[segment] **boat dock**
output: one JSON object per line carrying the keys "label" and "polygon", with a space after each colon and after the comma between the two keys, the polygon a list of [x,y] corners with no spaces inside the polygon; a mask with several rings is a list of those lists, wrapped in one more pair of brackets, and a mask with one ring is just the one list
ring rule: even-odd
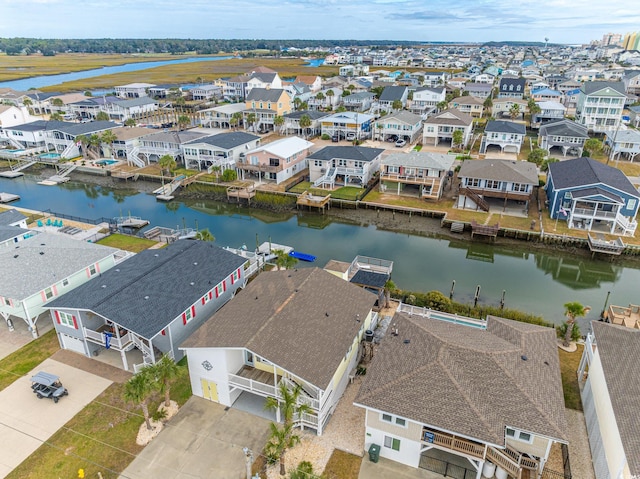
{"label": "boat dock", "polygon": [[74,164],[69,164],[61,167],[57,174],[52,176],[45,180],[39,182],[37,183],[41,185],[52,186],[63,183],[67,182],[71,179],[67,176],[78,167]]}
{"label": "boat dock", "polygon": [[20,196],[15,194],[0,192],[0,203],[7,203],[21,199],[20,198]]}
{"label": "boat dock", "polygon": [[117,227],[121,228],[125,228],[138,229],[142,228],[150,223],[148,220],[143,219],[139,217],[129,216],[124,217],[117,217],[113,219]]}
{"label": "boat dock", "polygon": [[330,203],[331,195],[321,196],[313,195],[305,191],[297,198],[296,204],[298,206],[307,206],[310,208],[317,208],[321,210],[324,215],[325,207],[330,208]]}
{"label": "boat dock", "polygon": [[191,228],[179,229],[173,229],[159,226],[155,226],[144,233],[144,237],[156,241],[168,244],[176,241],[180,239],[192,239],[196,237],[197,231]]}
{"label": "boat dock", "polygon": [[243,199],[247,199],[249,203],[256,194],[256,190],[255,186],[252,182],[250,185],[244,186],[232,186],[227,189],[227,199],[235,198],[239,202],[241,198]]}
{"label": "boat dock", "polygon": [[181,186],[186,177],[185,175],[180,175],[172,180],[170,183],[164,185],[157,189],[153,192],[156,196],[156,200],[166,201],[170,201],[174,199],[173,193]]}
{"label": "boat dock", "polygon": [[37,163],[36,161],[27,161],[29,162],[24,162],[18,165],[17,167],[13,168],[9,171],[0,172],[0,177],[9,178],[11,179],[19,177],[24,176],[23,170]]}
{"label": "boat dock", "polygon": [[623,251],[625,247],[624,243],[619,237],[614,240],[607,240],[602,233],[595,233],[594,235],[588,234],[588,245],[593,255],[596,253],[600,253],[612,255],[620,255]]}
{"label": "boat dock", "polygon": [[265,261],[269,261],[277,257],[276,251],[283,251],[286,255],[293,251],[292,247],[269,242],[264,242],[259,246],[257,250],[257,254],[265,259]]}

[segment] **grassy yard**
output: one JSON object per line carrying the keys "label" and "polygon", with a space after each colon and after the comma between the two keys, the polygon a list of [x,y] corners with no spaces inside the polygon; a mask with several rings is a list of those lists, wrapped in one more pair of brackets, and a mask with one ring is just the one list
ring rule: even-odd
{"label": "grassy yard", "polygon": [[158,244],[155,241],[137,237],[119,234],[112,234],[98,241],[97,244],[108,246],[136,253],[147,249],[152,246]]}
{"label": "grassy yard", "polygon": [[359,474],[362,458],[356,455],[352,454],[336,449],[335,448],[329,460],[321,477],[324,479],[357,479]]}
{"label": "grassy yard", "polygon": [[577,376],[577,372],[582,355],[584,347],[583,345],[578,345],[578,349],[574,352],[570,353],[558,348],[559,353],[560,365],[563,388],[565,403],[566,408],[582,411],[582,406]]}
{"label": "grassy yard", "polygon": [[51,330],[21,348],[8,356],[0,360],[0,390],[2,390],[27,373],[53,354],[60,349],[58,340],[55,331]]}
{"label": "grassy yard", "polygon": [[[143,448],[135,443],[138,430],[144,420],[138,407],[125,402],[123,398],[123,384],[114,383],[79,413],[6,477],[12,479],[37,479],[47,477],[73,478],[78,477],[78,469],[84,469],[86,478],[97,478],[99,471],[104,479],[115,479],[133,460]],[[172,399],[182,406],[191,395],[188,372],[185,362],[181,361],[181,373],[172,387]],[[149,411],[155,411],[162,400],[159,396],[155,396],[150,403]]]}
{"label": "grassy yard", "polygon": [[301,182],[292,188],[289,192],[298,194],[302,194],[305,190],[310,194],[323,197],[330,194],[332,198],[345,200],[356,201],[358,197],[364,190],[364,188],[347,186],[339,188],[335,190],[329,190],[313,187],[311,182]]}

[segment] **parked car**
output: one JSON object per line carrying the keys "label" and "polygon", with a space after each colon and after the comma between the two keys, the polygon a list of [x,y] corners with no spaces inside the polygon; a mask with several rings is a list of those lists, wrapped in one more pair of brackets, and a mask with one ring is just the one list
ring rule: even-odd
{"label": "parked car", "polygon": [[62,384],[58,376],[44,372],[39,372],[31,378],[32,383],[31,387],[33,391],[39,399],[46,398],[51,398],[56,404],[61,397],[68,395],[68,391]]}
{"label": "parked car", "polygon": [[348,132],[346,135],[346,140],[351,141],[355,140],[356,138],[356,133],[354,132]]}
{"label": "parked car", "polygon": [[397,141],[398,140],[398,136],[396,135],[389,135],[391,136],[387,137],[386,141],[392,143]]}
{"label": "parked car", "polygon": [[395,146],[399,148],[406,146],[407,142],[403,139],[399,139],[395,142]]}
{"label": "parked car", "polygon": [[345,134],[342,132],[335,132],[332,137],[332,142],[338,142],[341,140],[345,139]]}

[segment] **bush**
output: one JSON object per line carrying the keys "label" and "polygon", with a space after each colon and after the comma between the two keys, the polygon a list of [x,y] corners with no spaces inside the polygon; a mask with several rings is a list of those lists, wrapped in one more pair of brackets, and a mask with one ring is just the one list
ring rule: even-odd
{"label": "bush", "polygon": [[224,182],[228,182],[235,181],[237,178],[237,172],[231,169],[227,169],[223,172],[222,177],[222,181]]}
{"label": "bush", "polygon": [[[578,326],[577,321],[574,325],[573,330],[571,336],[571,340],[575,342],[581,339],[581,334],[579,326]],[[556,330],[558,338],[563,339],[567,329],[567,324],[565,320],[561,325],[556,327]]]}
{"label": "bush", "polygon": [[321,137],[322,140],[329,140],[332,138],[327,134],[322,134]]}

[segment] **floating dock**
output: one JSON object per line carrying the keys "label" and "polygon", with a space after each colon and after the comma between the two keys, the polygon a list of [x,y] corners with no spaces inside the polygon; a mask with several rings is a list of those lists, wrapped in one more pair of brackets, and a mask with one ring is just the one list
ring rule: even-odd
{"label": "floating dock", "polygon": [[138,217],[130,216],[125,217],[118,217],[113,219],[118,227],[127,228],[138,229],[142,228],[150,223],[149,221]]}
{"label": "floating dock", "polygon": [[7,203],[21,199],[20,198],[20,196],[15,194],[0,192],[0,203]]}

